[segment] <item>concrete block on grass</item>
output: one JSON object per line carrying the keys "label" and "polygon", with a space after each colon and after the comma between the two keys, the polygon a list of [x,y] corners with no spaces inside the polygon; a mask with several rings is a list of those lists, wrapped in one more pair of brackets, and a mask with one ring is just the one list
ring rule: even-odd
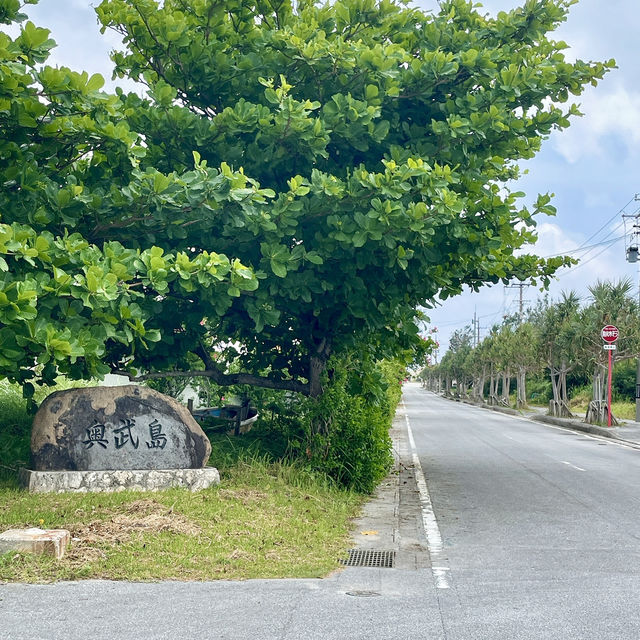
{"label": "concrete block on grass", "polygon": [[62,529],[44,530],[37,528],[31,528],[29,529],[11,529],[0,534],[0,554],[8,553],[13,551],[52,555],[57,559],[61,559],[64,555],[66,548],[70,541],[70,535],[69,531]]}

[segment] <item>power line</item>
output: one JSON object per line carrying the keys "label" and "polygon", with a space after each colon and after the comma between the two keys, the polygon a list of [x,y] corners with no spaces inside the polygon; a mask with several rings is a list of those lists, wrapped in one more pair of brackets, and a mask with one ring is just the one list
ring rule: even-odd
{"label": "power line", "polygon": [[[441,328],[457,326],[472,325],[472,321],[463,320],[461,321],[457,321],[445,323],[434,323],[430,321],[429,324],[435,324],[438,328],[443,327]],[[490,313],[478,316],[477,315],[477,320],[489,317],[496,314]]]}
{"label": "power line", "polygon": [[595,232],[588,238],[584,242],[578,249],[582,248],[585,245],[589,242],[603,230],[608,225],[615,219],[622,214],[628,205],[632,202],[637,199],[638,194],[634,194],[634,196],[618,211],[608,220]]}
{"label": "power line", "polygon": [[567,271],[566,271],[556,277],[560,278],[569,273],[574,273],[578,269],[588,264],[594,260],[616,243],[625,238],[621,237],[616,239],[615,243],[611,243],[611,245],[605,247],[599,252],[587,260],[583,262],[581,262],[577,265],[572,267],[567,267]]}
{"label": "power line", "polygon": [[583,251],[589,251],[600,246],[612,244],[624,238],[624,236],[618,236],[610,240],[607,240],[580,248],[565,251],[555,254],[544,256],[542,257],[546,259],[555,257],[559,257],[564,255],[576,253]]}
{"label": "power line", "polygon": [[[622,213],[631,202],[639,200],[637,193],[618,211],[585,240],[580,246],[575,249],[544,257],[549,258],[586,251],[585,255],[582,256],[580,264],[574,267],[565,267],[568,270],[557,276],[560,277],[590,262],[603,253],[606,249],[625,237],[626,236],[619,236],[610,240],[607,239],[625,225],[623,220],[617,225],[602,239],[597,243],[591,245],[587,244],[593,239]],[[599,247],[607,245],[604,249],[593,256],[588,260],[584,260],[590,252]]]}

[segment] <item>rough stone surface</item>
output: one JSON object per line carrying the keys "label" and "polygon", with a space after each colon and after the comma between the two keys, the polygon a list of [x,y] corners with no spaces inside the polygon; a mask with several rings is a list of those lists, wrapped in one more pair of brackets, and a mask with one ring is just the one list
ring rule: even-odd
{"label": "rough stone surface", "polygon": [[66,390],[53,393],[42,404],[34,419],[32,430],[31,447],[33,469],[40,471],[62,471],[172,469],[204,468],[212,449],[205,434],[186,408],[173,399],[146,387],[129,385],[114,387],[100,387]]}
{"label": "rough stone surface", "polygon": [[35,493],[90,492],[117,492],[126,490],[147,491],[155,491],[177,487],[187,488],[192,491],[201,490],[220,483],[219,471],[212,467],[198,469],[134,470],[87,471],[33,471],[25,469],[20,469],[20,481],[22,486]]}
{"label": "rough stone surface", "polygon": [[15,551],[27,552],[52,555],[59,559],[63,558],[66,548],[70,541],[70,532],[64,529],[44,530],[37,528],[31,528],[29,529],[11,529],[0,534],[0,554]]}

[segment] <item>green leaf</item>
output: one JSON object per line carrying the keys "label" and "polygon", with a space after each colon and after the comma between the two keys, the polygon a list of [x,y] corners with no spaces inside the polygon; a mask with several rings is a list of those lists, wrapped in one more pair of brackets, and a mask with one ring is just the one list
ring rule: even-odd
{"label": "green leaf", "polygon": [[367,99],[372,99],[377,97],[379,93],[378,87],[375,85],[371,85],[371,84],[366,86],[366,88],[365,95]]}
{"label": "green leaf", "polygon": [[314,252],[308,252],[305,254],[305,258],[310,262],[317,265],[321,265],[324,262],[321,256]]}
{"label": "green leaf", "polygon": [[18,114],[18,122],[21,126],[29,128],[37,128],[38,124],[35,118],[21,109]]}
{"label": "green leaf", "polygon": [[272,259],[270,262],[271,268],[275,275],[281,278],[285,278],[287,275],[287,269],[285,265]]}
{"label": "green leaf", "polygon": [[357,248],[363,247],[367,240],[367,233],[364,231],[357,231],[354,235],[352,240],[353,242],[353,246]]}
{"label": "green leaf", "polygon": [[153,187],[155,193],[161,193],[166,190],[169,185],[171,181],[169,177],[166,176],[159,172],[154,173]]}
{"label": "green leaf", "polygon": [[100,89],[104,86],[104,79],[102,75],[96,73],[91,76],[88,81],[86,85],[86,91],[96,91]]}

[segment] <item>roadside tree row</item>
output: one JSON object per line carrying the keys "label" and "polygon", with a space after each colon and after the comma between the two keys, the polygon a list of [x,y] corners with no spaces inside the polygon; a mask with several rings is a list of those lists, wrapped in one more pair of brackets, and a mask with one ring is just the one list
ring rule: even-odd
{"label": "roadside tree row", "polygon": [[425,368],[423,376],[430,386],[450,395],[454,384],[458,395],[493,405],[508,405],[513,384],[515,380],[516,408],[525,407],[527,402],[526,382],[528,374],[547,375],[551,385],[550,413],[557,416],[570,416],[567,379],[571,373],[590,377],[592,389],[592,399],[588,408],[587,419],[592,422],[603,422],[608,411],[605,396],[608,359],[600,334],[602,327],[608,324],[617,326],[620,333],[612,359],[614,363],[637,357],[640,350],[640,311],[636,294],[629,279],[612,282],[597,282],[589,288],[589,295],[584,301],[574,292],[564,292],[557,301],[543,300],[522,319],[518,316],[508,316],[498,325],[493,326],[486,337],[474,346],[472,330],[468,327],[454,332],[449,348],[438,365]]}

